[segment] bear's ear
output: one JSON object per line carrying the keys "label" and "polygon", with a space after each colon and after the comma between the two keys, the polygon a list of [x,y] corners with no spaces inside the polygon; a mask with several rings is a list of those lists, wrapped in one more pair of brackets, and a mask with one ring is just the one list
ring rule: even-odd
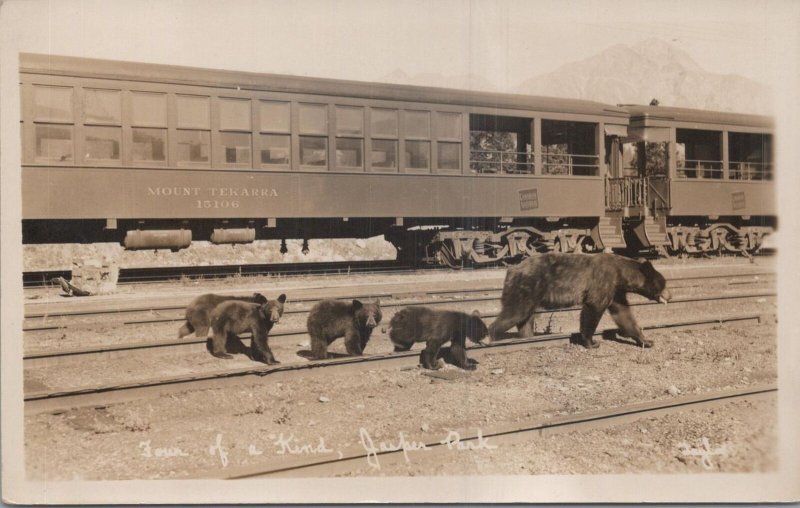
{"label": "bear's ear", "polygon": [[276,300],[282,304],[284,304],[287,298],[285,294],[281,294]]}
{"label": "bear's ear", "polygon": [[480,318],[481,316],[480,312],[477,309],[472,312],[472,316]]}
{"label": "bear's ear", "polygon": [[362,302],[359,301],[354,299],[352,302],[352,306],[353,312],[355,312],[361,309],[363,306]]}
{"label": "bear's ear", "polygon": [[641,271],[647,274],[655,273],[655,269],[650,261],[645,261],[641,264]]}

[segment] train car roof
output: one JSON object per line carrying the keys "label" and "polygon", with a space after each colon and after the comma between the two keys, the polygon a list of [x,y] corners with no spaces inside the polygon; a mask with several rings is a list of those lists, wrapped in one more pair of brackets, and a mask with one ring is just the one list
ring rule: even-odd
{"label": "train car roof", "polygon": [[769,116],[712,111],[684,108],[657,106],[631,105],[619,105],[630,113],[630,123],[642,122],[646,125],[662,122],[675,122],[743,126],[741,127],[773,128],[773,119]]}
{"label": "train car roof", "polygon": [[112,79],[251,90],[256,91],[270,91],[389,100],[527,110],[545,112],[569,113],[613,117],[613,123],[628,124],[628,113],[625,108],[586,100],[469,91],[454,89],[332,79],[207,69],[192,67],[155,64],[26,53],[20,53],[20,73],[42,74],[104,79]]}

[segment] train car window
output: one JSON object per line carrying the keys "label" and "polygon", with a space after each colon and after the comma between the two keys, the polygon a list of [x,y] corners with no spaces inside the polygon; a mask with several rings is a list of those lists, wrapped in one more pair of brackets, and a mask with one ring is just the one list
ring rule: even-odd
{"label": "train car window", "polygon": [[378,171],[396,171],[398,168],[398,141],[397,141],[399,129],[398,114],[398,110],[381,108],[370,108],[370,126],[371,148],[370,160],[372,169]]}
{"label": "train car window", "polygon": [[336,166],[339,168],[352,169],[363,168],[363,139],[349,138],[336,138]]}
{"label": "train car window", "polygon": [[290,133],[290,103],[286,102],[266,101],[260,101],[260,128],[261,132]]}
{"label": "train car window", "polygon": [[336,166],[342,168],[359,168],[363,167],[363,140],[359,138],[336,138]]}
{"label": "train car window", "polygon": [[336,106],[335,110],[336,116],[336,168],[354,169],[363,167],[363,156],[364,108],[358,107]]}
{"label": "train car window", "polygon": [[132,137],[133,141],[132,148],[132,160],[136,162],[166,162],[166,146],[167,134],[166,129],[150,128],[139,128],[137,127],[132,129]]}
{"label": "train car window", "polygon": [[131,92],[131,125],[138,127],[167,127],[167,98],[166,94],[159,93],[139,92]]}
{"label": "train car window", "polygon": [[431,166],[430,162],[431,154],[430,144],[431,128],[431,116],[430,112],[405,110],[403,113],[403,125],[405,141],[405,167],[412,170],[430,170]]}
{"label": "train car window", "polygon": [[363,136],[364,126],[364,112],[362,107],[351,107],[337,106],[335,110],[336,112],[336,132],[338,136],[352,136],[359,137]]}
{"label": "train car window", "polygon": [[430,113],[425,111],[404,111],[405,129],[405,137],[412,139],[430,139]]}
{"label": "train car window", "polygon": [[261,163],[271,165],[290,165],[290,136],[279,134],[261,134]]}
{"label": "train car window", "polygon": [[33,92],[35,108],[34,119],[35,122],[63,123],[73,123],[73,89],[68,87],[40,86],[38,85],[33,87]]}
{"label": "train car window", "polygon": [[430,141],[406,140],[405,145],[405,153],[406,167],[413,169],[430,169]]}
{"label": "train car window", "polygon": [[210,131],[188,130],[176,130],[177,146],[176,160],[179,164],[184,163],[209,163],[210,159]]}
{"label": "train car window", "polygon": [[532,119],[528,118],[506,117],[491,115],[471,114],[469,118],[470,140],[470,153],[469,168],[472,174],[532,174],[534,170],[534,155],[531,148],[532,140],[531,134],[532,128]]}
{"label": "train car window", "polygon": [[35,127],[36,149],[36,159],[40,161],[57,162],[73,162],[73,129],[72,125],[47,125],[37,124]]}
{"label": "train car window", "polygon": [[251,164],[251,136],[250,132],[252,124],[251,104],[249,99],[242,99],[220,98],[219,103],[219,136],[221,153],[225,164]]}
{"label": "train car window", "polygon": [[397,170],[397,153],[398,143],[396,140],[376,139],[372,139],[372,149],[371,160],[373,168],[381,170]]}
{"label": "train car window", "polygon": [[640,146],[644,143],[624,143],[622,149],[622,177],[636,177],[639,175],[641,165],[639,160]]}
{"label": "train car window", "polygon": [[197,129],[210,130],[210,98],[205,96],[198,96],[176,95],[177,115],[177,127],[180,129]]}
{"label": "train car window", "polygon": [[327,105],[321,104],[299,104],[299,130],[301,134],[315,134],[328,135]]}
{"label": "train car window", "polygon": [[84,118],[84,123],[89,124],[121,125],[121,96],[120,91],[114,90],[84,89],[84,90],[83,104]]}
{"label": "train car window", "polygon": [[323,137],[305,136],[300,136],[299,140],[300,146],[300,164],[304,166],[321,167],[327,166],[327,138]]}
{"label": "train car window", "polygon": [[398,134],[398,114],[397,110],[376,108],[372,108],[370,121],[371,127],[371,137],[378,137],[397,138]]}
{"label": "train car window", "polygon": [[437,112],[436,115],[436,120],[437,138],[441,140],[447,140],[460,141],[462,138],[461,113]]}
{"label": "train car window", "polygon": [[236,132],[220,132],[219,135],[221,147],[223,151],[224,163],[229,164],[250,164],[251,160],[251,137],[250,133]]}
{"label": "train car window", "polygon": [[461,143],[443,142],[441,141],[437,143],[438,151],[438,168],[441,170],[461,170]]}
{"label": "train car window", "polygon": [[597,124],[585,122],[561,121],[543,119],[541,123],[542,127],[542,175],[561,175],[594,176],[599,175],[599,159],[596,138]]}
{"label": "train car window", "polygon": [[623,176],[633,177],[646,176],[667,176],[668,172],[668,155],[669,151],[667,142],[642,142],[632,143],[624,143],[622,152]]}
{"label": "train car window", "polygon": [[121,132],[121,128],[102,126],[84,126],[85,138],[85,159],[89,161],[120,161]]}
{"label": "train car window", "polygon": [[250,101],[245,99],[230,99],[220,98],[220,130],[251,131],[251,116]]}
{"label": "train car window", "polygon": [[729,155],[730,179],[741,180],[772,180],[772,136],[768,134],[729,132]]}
{"label": "train car window", "polygon": [[259,147],[260,153],[260,161],[262,165],[287,166],[291,165],[291,104],[288,102],[259,100],[260,143]]}
{"label": "train car window", "polygon": [[677,176],[683,178],[712,179],[721,179],[723,175],[721,141],[722,133],[718,131],[712,131],[689,129],[676,129],[677,165]]}

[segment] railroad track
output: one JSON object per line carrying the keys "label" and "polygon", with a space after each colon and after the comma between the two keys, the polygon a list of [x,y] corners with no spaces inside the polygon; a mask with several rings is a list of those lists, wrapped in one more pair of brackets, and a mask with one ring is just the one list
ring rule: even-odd
{"label": "railroad track", "polygon": [[[176,339],[118,344],[106,346],[79,348],[37,352],[23,355],[23,363],[25,367],[38,367],[60,365],[79,359],[109,360],[115,357],[128,356],[132,354],[154,356],[164,355],[166,350],[174,353],[193,350],[206,343],[207,339],[190,336],[183,339]],[[761,298],[773,298],[778,295],[774,292],[753,293],[719,296],[713,296],[674,298],[669,305],[724,301],[730,301]],[[461,300],[430,300],[398,303],[392,302],[382,304],[383,310],[414,305],[426,305],[431,306],[460,304],[466,302],[496,300],[497,296],[477,297]],[[274,331],[270,336],[271,344],[275,345],[276,340],[295,340],[307,338],[307,332],[305,328]],[[535,312],[539,316],[581,311],[580,307],[574,306],[569,308]],[[631,307],[656,307],[662,304],[649,301],[631,302]],[[497,313],[486,313],[481,315],[484,319],[497,317]],[[293,309],[292,312],[300,313],[309,311],[309,307],[301,309]],[[145,321],[152,322],[174,321],[172,318],[159,321]],[[241,338],[247,338],[250,334],[241,334]]]}
{"label": "railroad track", "polygon": [[[285,276],[324,275],[371,272],[382,273],[400,273],[421,269],[406,265],[394,260],[377,261],[314,262],[234,265],[192,266],[170,267],[126,268],[120,269],[118,284],[126,285],[155,283],[183,279],[216,279],[234,276],[261,276],[280,275]],[[71,280],[71,270],[47,270],[23,272],[23,288],[50,287],[52,278],[61,277]],[[427,270],[440,270],[445,268],[435,266],[423,268]]]}
{"label": "railroad track", "polygon": [[[777,398],[778,387],[773,384],[728,390],[719,390],[704,394],[683,396],[545,419],[538,418],[512,424],[505,424],[478,431],[473,428],[454,429],[458,436],[458,442],[465,447],[483,441],[493,446],[506,446],[560,434],[606,428],[648,418],[661,417],[683,411],[713,409],[731,402],[769,400]],[[186,479],[212,478],[217,479],[244,479],[286,477],[327,477],[344,475],[351,472],[377,466],[385,469],[406,461],[403,450],[369,450],[369,444],[356,444],[341,450],[339,455],[330,454],[300,457],[281,457],[265,463],[196,472]],[[413,440],[425,444],[426,450],[407,452],[412,457],[423,457],[427,459],[449,452],[452,441],[439,439]]]}
{"label": "railroad track", "polygon": [[[24,332],[51,330],[67,328],[70,324],[63,320],[70,318],[86,318],[92,316],[129,316],[137,314],[145,314],[149,316],[142,319],[126,319],[113,323],[120,325],[137,325],[155,323],[178,322],[184,319],[183,314],[188,300],[180,304],[154,305],[126,308],[100,309],[75,309],[53,313],[43,311],[26,313],[23,328]],[[671,283],[693,281],[699,282],[723,279],[729,279],[728,285],[739,286],[769,282],[775,276],[775,272],[754,272],[745,274],[674,277],[667,280]],[[483,301],[499,298],[502,288],[502,284],[488,284],[482,287],[470,289],[455,289],[412,291],[405,294],[412,295],[423,294],[432,297],[442,297],[473,293],[483,293],[487,295],[480,297],[462,298],[448,303]],[[341,299],[398,298],[404,294],[397,291],[378,291],[336,297]],[[304,308],[287,308],[286,314],[307,312],[314,303],[320,301],[319,297],[289,298],[291,304],[309,304]],[[671,289],[698,287],[702,284],[686,285],[678,285],[670,284]],[[154,316],[155,313],[176,312],[174,316]],[[415,304],[440,303],[435,301],[421,302]]]}
{"label": "railroad track", "polygon": [[[46,412],[56,413],[79,407],[103,407],[122,402],[156,397],[166,394],[184,391],[218,388],[251,382],[262,377],[268,377],[270,381],[290,380],[299,374],[305,378],[328,375],[332,372],[358,371],[365,368],[389,368],[416,365],[419,351],[413,350],[408,352],[343,358],[286,365],[269,366],[261,365],[240,369],[181,376],[155,378],[133,383],[123,383],[71,390],[51,391],[30,391],[24,395],[25,414],[35,414]],[[649,330],[700,328],[734,324],[760,323],[775,317],[758,314],[748,314],[706,319],[654,324],[641,328]],[[501,350],[506,351],[524,350],[545,343],[570,341],[573,333],[560,333],[500,341],[484,348],[470,348],[470,356],[478,359],[488,352]],[[596,332],[595,336],[605,336],[617,332],[613,328]]]}

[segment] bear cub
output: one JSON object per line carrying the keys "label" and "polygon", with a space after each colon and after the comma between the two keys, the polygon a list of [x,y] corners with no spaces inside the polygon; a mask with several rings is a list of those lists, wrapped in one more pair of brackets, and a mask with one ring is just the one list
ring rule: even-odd
{"label": "bear cub", "polygon": [[315,305],[310,311],[307,321],[307,327],[310,338],[312,358],[316,360],[328,358],[327,348],[337,338],[344,337],[345,346],[348,354],[357,356],[362,354],[370,338],[373,329],[380,323],[382,316],[379,299],[372,303],[363,303],[358,300],[354,300],[350,303],[334,300],[323,300]]}
{"label": "bear cub", "polygon": [[462,369],[475,370],[475,362],[467,358],[465,347],[467,339],[475,343],[482,344],[487,335],[488,331],[477,310],[470,315],[462,312],[433,310],[425,307],[406,307],[394,315],[390,322],[390,339],[394,345],[396,352],[408,351],[415,342],[427,342],[426,348],[420,353],[420,363],[425,369],[440,369],[437,358],[441,346],[447,342],[451,342],[451,354],[455,364]]}
{"label": "bear cub", "polygon": [[250,356],[253,360],[269,364],[278,364],[268,344],[268,335],[273,326],[277,323],[283,314],[286,295],[282,294],[275,300],[270,300],[263,304],[232,300],[221,303],[211,313],[212,330],[213,334],[210,351],[213,356],[228,359],[233,357],[225,351],[228,340],[238,340],[237,335],[248,331],[252,333]]}
{"label": "bear cub", "polygon": [[653,342],[644,338],[644,334],[634,319],[626,297],[627,292],[639,294],[651,300],[666,303],[672,297],[666,287],[666,280],[649,261],[642,262],[612,254],[571,254],[549,253],[528,258],[507,271],[501,298],[502,310],[489,329],[490,340],[496,340],[499,335],[515,325],[521,331],[530,329],[536,308],[549,310],[582,305],[580,317],[580,339],[586,348],[598,347],[592,337],[604,312],[608,310],[623,336],[633,338],[639,346],[652,347]]}
{"label": "bear cub", "polygon": [[221,303],[234,300],[260,304],[266,304],[268,299],[259,293],[255,293],[251,296],[227,296],[212,294],[205,294],[194,299],[187,308],[185,314],[186,321],[179,331],[178,338],[182,338],[190,333],[195,332],[197,337],[204,338],[208,336],[208,331],[211,323],[210,316],[211,312]]}

